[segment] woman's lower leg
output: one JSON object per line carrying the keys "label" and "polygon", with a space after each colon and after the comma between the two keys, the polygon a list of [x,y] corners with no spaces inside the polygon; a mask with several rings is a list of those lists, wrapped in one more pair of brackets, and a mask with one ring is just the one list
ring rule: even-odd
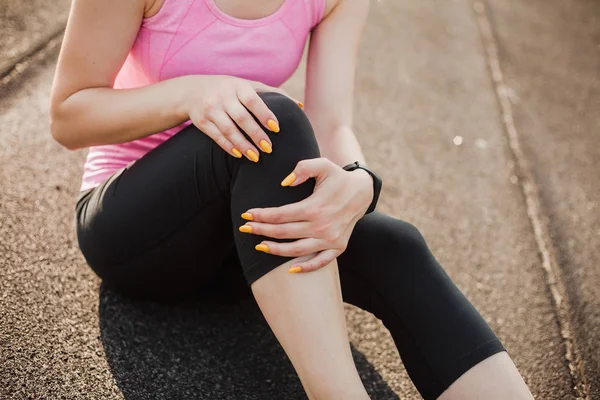
{"label": "woman's lower leg", "polygon": [[414,226],[380,213],[372,213],[357,223],[346,250],[338,259],[344,301],[371,312],[381,319],[392,335],[409,374],[420,392],[425,399],[531,399],[531,394],[503,346],[478,312],[457,288],[432,255],[423,237]]}
{"label": "woman's lower leg", "polygon": [[237,227],[245,222],[239,215],[254,207],[276,207],[301,201],[313,194],[314,184],[312,180],[296,187],[282,187],[280,183],[295,167],[299,161],[319,157],[319,149],[310,122],[302,110],[291,99],[276,93],[264,93],[260,96],[277,117],[281,132],[269,135],[272,141],[273,153],[262,155],[258,164],[242,159],[233,161],[229,155],[232,176],[231,193],[231,217],[233,222],[236,247],[241,264],[252,291],[267,321],[292,363],[310,399],[368,399],[351,355],[341,294],[337,262],[311,273],[291,275],[288,271],[292,263],[291,259],[256,251],[255,246],[266,238],[239,232]]}
{"label": "woman's lower leg", "polygon": [[522,400],[529,400],[533,398],[528,388],[513,362],[506,352],[502,352],[489,357],[476,365],[469,370],[454,382],[439,398],[441,400],[473,400],[478,399],[501,400],[507,399]]}
{"label": "woman's lower leg", "polygon": [[356,400],[369,398],[360,379],[353,360],[349,343],[340,286],[337,262],[335,261],[320,270],[304,274],[290,275],[287,270],[291,266],[291,262],[286,263],[263,276],[251,285],[253,293],[267,321],[292,363],[310,400],[331,399],[345,399]]}

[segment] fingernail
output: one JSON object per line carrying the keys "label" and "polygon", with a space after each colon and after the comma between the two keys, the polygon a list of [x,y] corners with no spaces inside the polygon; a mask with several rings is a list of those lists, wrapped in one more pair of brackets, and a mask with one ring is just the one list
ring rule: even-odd
{"label": "fingernail", "polygon": [[251,160],[254,162],[258,162],[259,158],[258,154],[251,149],[248,149],[246,152],[246,153],[250,159]]}
{"label": "fingernail", "polygon": [[252,221],[253,219],[253,218],[252,214],[246,212],[241,214],[241,218],[242,218],[246,220]]}
{"label": "fingernail", "polygon": [[280,130],[279,124],[275,121],[271,119],[270,118],[267,122],[267,125],[270,130],[276,133],[278,133]]}
{"label": "fingernail", "polygon": [[269,252],[269,249],[267,245],[263,244],[259,244],[255,246],[255,250],[267,253]]}
{"label": "fingernail", "polygon": [[303,109],[304,109],[304,104],[301,102],[299,102],[297,103],[300,108]]}
{"label": "fingernail", "polygon": [[238,149],[234,148],[232,150],[233,155],[237,158],[241,158],[242,156],[242,154]]}
{"label": "fingernail", "polygon": [[292,172],[281,182],[281,186],[288,186],[293,183],[296,179],[296,176],[294,172]]}
{"label": "fingernail", "polygon": [[248,225],[243,225],[239,227],[239,231],[245,233],[252,233],[252,227]]}
{"label": "fingernail", "polygon": [[272,152],[272,148],[270,144],[265,140],[264,139],[259,142],[261,143],[259,143],[262,150],[267,153],[271,153]]}
{"label": "fingernail", "polygon": [[302,271],[302,268],[298,266],[295,266],[291,268],[287,271],[290,273],[297,273]]}

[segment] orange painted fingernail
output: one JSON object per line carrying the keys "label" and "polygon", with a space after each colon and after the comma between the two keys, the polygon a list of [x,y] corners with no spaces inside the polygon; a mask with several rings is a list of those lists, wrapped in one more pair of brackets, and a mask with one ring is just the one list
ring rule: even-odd
{"label": "orange painted fingernail", "polygon": [[280,130],[279,124],[274,120],[270,119],[267,121],[267,125],[270,130],[276,133],[278,133]]}
{"label": "orange painted fingernail", "polygon": [[298,266],[295,266],[291,268],[287,271],[290,273],[297,273],[302,271],[302,268]]}
{"label": "orange painted fingernail", "polygon": [[263,244],[259,244],[255,246],[255,250],[267,253],[269,252],[269,249],[267,245]]}
{"label": "orange painted fingernail", "polygon": [[258,162],[259,158],[258,154],[251,149],[248,149],[246,152],[246,153],[250,159],[251,160],[254,162]]}
{"label": "orange painted fingernail", "polygon": [[267,153],[271,153],[272,152],[272,148],[270,144],[265,140],[264,139],[259,142],[261,143],[259,143],[262,150]]}
{"label": "orange painted fingernail", "polygon": [[252,214],[248,213],[242,213],[241,215],[241,219],[242,218],[246,220],[252,221],[253,219],[253,218]]}
{"label": "orange painted fingernail", "polygon": [[238,149],[234,148],[232,150],[233,155],[237,158],[241,158],[242,156],[242,154]]}
{"label": "orange painted fingernail", "polygon": [[248,225],[243,225],[239,227],[239,231],[245,233],[252,233],[252,227]]}
{"label": "orange painted fingernail", "polygon": [[293,183],[296,179],[296,176],[294,172],[292,172],[281,182],[281,186],[288,186]]}
{"label": "orange painted fingernail", "polygon": [[300,108],[303,109],[304,109],[304,104],[301,102],[299,102],[297,103]]}

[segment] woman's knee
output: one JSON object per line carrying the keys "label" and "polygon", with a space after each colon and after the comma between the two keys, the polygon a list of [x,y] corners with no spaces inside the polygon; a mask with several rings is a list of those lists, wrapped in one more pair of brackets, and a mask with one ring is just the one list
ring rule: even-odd
{"label": "woman's knee", "polygon": [[395,228],[390,233],[394,240],[396,245],[405,253],[407,253],[418,259],[422,259],[430,256],[431,252],[427,243],[422,233],[415,225],[401,220],[394,219]]}
{"label": "woman's knee", "polygon": [[273,145],[273,152],[264,158],[280,161],[287,161],[286,165],[291,161],[297,162],[304,159],[315,158],[320,156],[319,149],[312,126],[306,115],[296,103],[288,97],[279,93],[273,92],[260,93],[260,96],[271,111],[275,114],[280,129],[278,133],[268,132]]}
{"label": "woman's knee", "polygon": [[[245,223],[238,216],[252,208],[268,208],[281,206],[302,201],[313,193],[315,183],[313,179],[293,187],[281,187],[281,181],[294,170],[299,161],[319,157],[319,150],[311,124],[301,108],[292,100],[282,94],[270,92],[259,94],[278,119],[280,129],[279,133],[267,132],[272,142],[272,154],[262,154],[257,164],[243,160],[239,163],[233,186],[231,200],[232,218],[240,223]],[[275,256],[256,251],[255,246],[268,237],[241,233],[236,230],[234,234],[238,253],[246,278],[250,284],[261,276],[292,258]]]}
{"label": "woman's knee", "polygon": [[379,291],[391,290],[395,292],[399,286],[406,285],[416,279],[428,279],[441,274],[442,270],[432,254],[421,232],[413,224],[376,212],[363,217],[356,226],[346,250],[338,259],[340,263],[340,269],[354,270],[379,287]]}
{"label": "woman's knee", "polygon": [[265,92],[259,94],[259,96],[267,106],[276,116],[280,125],[283,123],[284,125],[288,122],[293,123],[302,123],[302,119],[308,121],[304,112],[297,104],[297,103],[287,96],[276,92]]}
{"label": "woman's knee", "polygon": [[419,229],[410,223],[400,220],[378,212],[375,212],[366,216],[357,224],[352,236],[350,244],[354,246],[362,247],[366,245],[369,248],[375,250],[384,257],[388,258],[392,258],[399,256],[404,258],[410,256],[411,258],[420,259],[430,256],[430,251],[425,239]]}

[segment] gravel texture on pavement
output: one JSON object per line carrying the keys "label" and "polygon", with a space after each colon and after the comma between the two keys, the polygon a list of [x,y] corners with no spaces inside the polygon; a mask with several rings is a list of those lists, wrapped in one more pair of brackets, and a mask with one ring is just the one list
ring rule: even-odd
{"label": "gravel texture on pavement", "polygon": [[41,0],[1,0],[0,5],[0,77],[17,61],[48,40],[49,36],[63,30],[69,10],[70,0],[47,1]]}

